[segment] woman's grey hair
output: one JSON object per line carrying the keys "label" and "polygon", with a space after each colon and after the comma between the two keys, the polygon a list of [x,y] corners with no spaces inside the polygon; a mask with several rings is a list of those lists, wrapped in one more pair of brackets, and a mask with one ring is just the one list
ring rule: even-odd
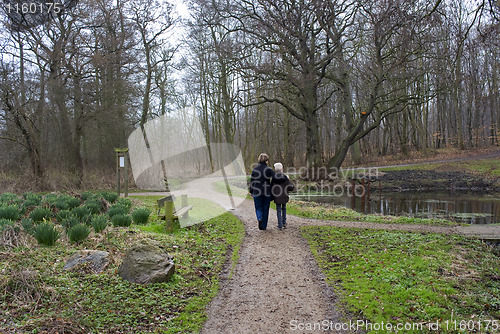
{"label": "woman's grey hair", "polygon": [[263,153],[262,152],[259,156],[258,161],[260,163],[264,162],[267,163],[269,159],[269,156],[267,154]]}
{"label": "woman's grey hair", "polygon": [[280,163],[276,163],[275,162],[274,167],[277,172],[282,172],[283,170],[283,165]]}

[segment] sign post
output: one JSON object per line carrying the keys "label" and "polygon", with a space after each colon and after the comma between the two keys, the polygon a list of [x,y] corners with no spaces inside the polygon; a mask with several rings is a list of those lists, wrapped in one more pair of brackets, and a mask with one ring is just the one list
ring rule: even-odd
{"label": "sign post", "polygon": [[129,149],[127,148],[124,149],[116,148],[115,147],[117,165],[116,170],[117,168],[117,192],[119,197],[121,193],[120,190],[120,185],[121,177],[120,179],[121,170],[125,171],[124,172],[124,177],[125,197],[128,197],[128,156],[127,154]]}

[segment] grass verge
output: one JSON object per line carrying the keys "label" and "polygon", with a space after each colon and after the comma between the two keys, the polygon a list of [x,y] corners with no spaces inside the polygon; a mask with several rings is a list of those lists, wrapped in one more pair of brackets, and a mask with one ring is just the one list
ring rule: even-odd
{"label": "grass verge", "polygon": [[[374,223],[397,224],[410,224],[431,225],[454,226],[461,225],[458,223],[443,219],[426,219],[402,216],[387,216],[372,214],[366,215],[351,209],[340,206],[334,206],[320,203],[299,201],[292,200],[287,204],[287,213],[301,217],[326,220],[357,221]],[[274,203],[272,203],[274,209],[275,208]]]}
{"label": "grass verge", "polygon": [[[150,226],[160,226],[157,217],[152,217],[150,225],[108,228],[101,234],[93,234],[80,244],[71,244],[64,238],[52,247],[39,247],[32,237],[27,235],[18,228],[14,244],[0,243],[0,311],[3,315],[0,321],[0,332],[31,333],[53,332],[90,333],[197,333],[206,319],[205,308],[217,292],[219,285],[219,275],[228,257],[237,261],[237,251],[244,234],[243,224],[231,214],[227,213],[168,235],[161,230]],[[132,242],[146,237],[161,242],[173,257],[176,265],[176,273],[169,282],[146,285],[133,284],[123,280],[116,274],[123,255]],[[108,251],[111,255],[110,265],[102,274],[90,274],[84,270],[63,271],[64,261],[78,249],[92,249]],[[148,206],[155,202],[155,198],[134,199],[135,204]]]}
{"label": "grass verge", "polygon": [[[493,254],[491,247],[478,240],[446,235],[352,229],[342,229],[330,227],[304,227],[301,231],[310,244],[312,251],[329,282],[341,297],[341,302],[345,308],[360,320],[373,324],[390,323],[392,327],[398,324],[421,324],[423,328],[407,329],[400,332],[408,333],[439,332],[453,333],[466,332],[494,333],[493,319],[500,327],[500,258]],[[385,333],[389,330],[371,330],[367,327],[361,329],[371,333]],[[439,322],[440,327],[437,332],[431,326]],[[464,324],[469,327],[462,331]],[[489,330],[484,329],[489,323]]]}

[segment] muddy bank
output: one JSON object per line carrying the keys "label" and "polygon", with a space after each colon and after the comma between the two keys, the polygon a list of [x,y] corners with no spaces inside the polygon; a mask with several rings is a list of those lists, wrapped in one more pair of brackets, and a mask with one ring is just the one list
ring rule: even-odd
{"label": "muddy bank", "polygon": [[294,194],[307,194],[313,192],[336,193],[342,190],[349,194],[352,184],[352,178],[354,178],[357,185],[361,184],[362,179],[367,180],[371,180],[370,188],[374,191],[379,191],[379,179],[380,181],[380,190],[385,193],[390,192],[447,192],[451,191],[456,192],[468,192],[491,193],[500,192],[500,178],[488,178],[472,173],[460,171],[416,170],[400,170],[396,171],[387,171],[374,173],[370,174],[358,173],[352,176],[330,180],[325,180],[310,182],[295,179],[296,190]]}
{"label": "muddy bank", "polygon": [[[386,192],[417,191],[425,192],[436,191],[463,191],[486,192],[500,192],[500,185],[499,180],[486,178],[470,173],[458,171],[417,170],[401,170],[399,171],[389,171],[381,173],[379,177],[381,184],[381,191]],[[378,182],[375,182],[374,187],[378,187]]]}

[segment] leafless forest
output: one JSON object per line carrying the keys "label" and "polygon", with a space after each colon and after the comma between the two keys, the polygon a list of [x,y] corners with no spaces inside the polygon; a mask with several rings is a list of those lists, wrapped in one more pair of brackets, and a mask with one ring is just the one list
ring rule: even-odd
{"label": "leafless forest", "polygon": [[495,0],[196,0],[186,0],[190,17],[180,16],[169,3],[151,0],[73,0],[65,9],[41,23],[16,24],[8,14],[7,1],[2,2],[0,47],[0,178],[22,178],[44,187],[54,175],[64,177],[74,187],[84,186],[89,175],[112,174],[115,164],[113,148],[126,146],[128,134],[149,120],[185,107],[194,107],[204,128],[207,142],[229,142],[239,146],[248,165],[263,151],[288,166],[340,166],[344,163],[358,163],[370,157],[406,153],[416,150],[450,147],[461,149],[499,145],[500,125],[500,2]]}

